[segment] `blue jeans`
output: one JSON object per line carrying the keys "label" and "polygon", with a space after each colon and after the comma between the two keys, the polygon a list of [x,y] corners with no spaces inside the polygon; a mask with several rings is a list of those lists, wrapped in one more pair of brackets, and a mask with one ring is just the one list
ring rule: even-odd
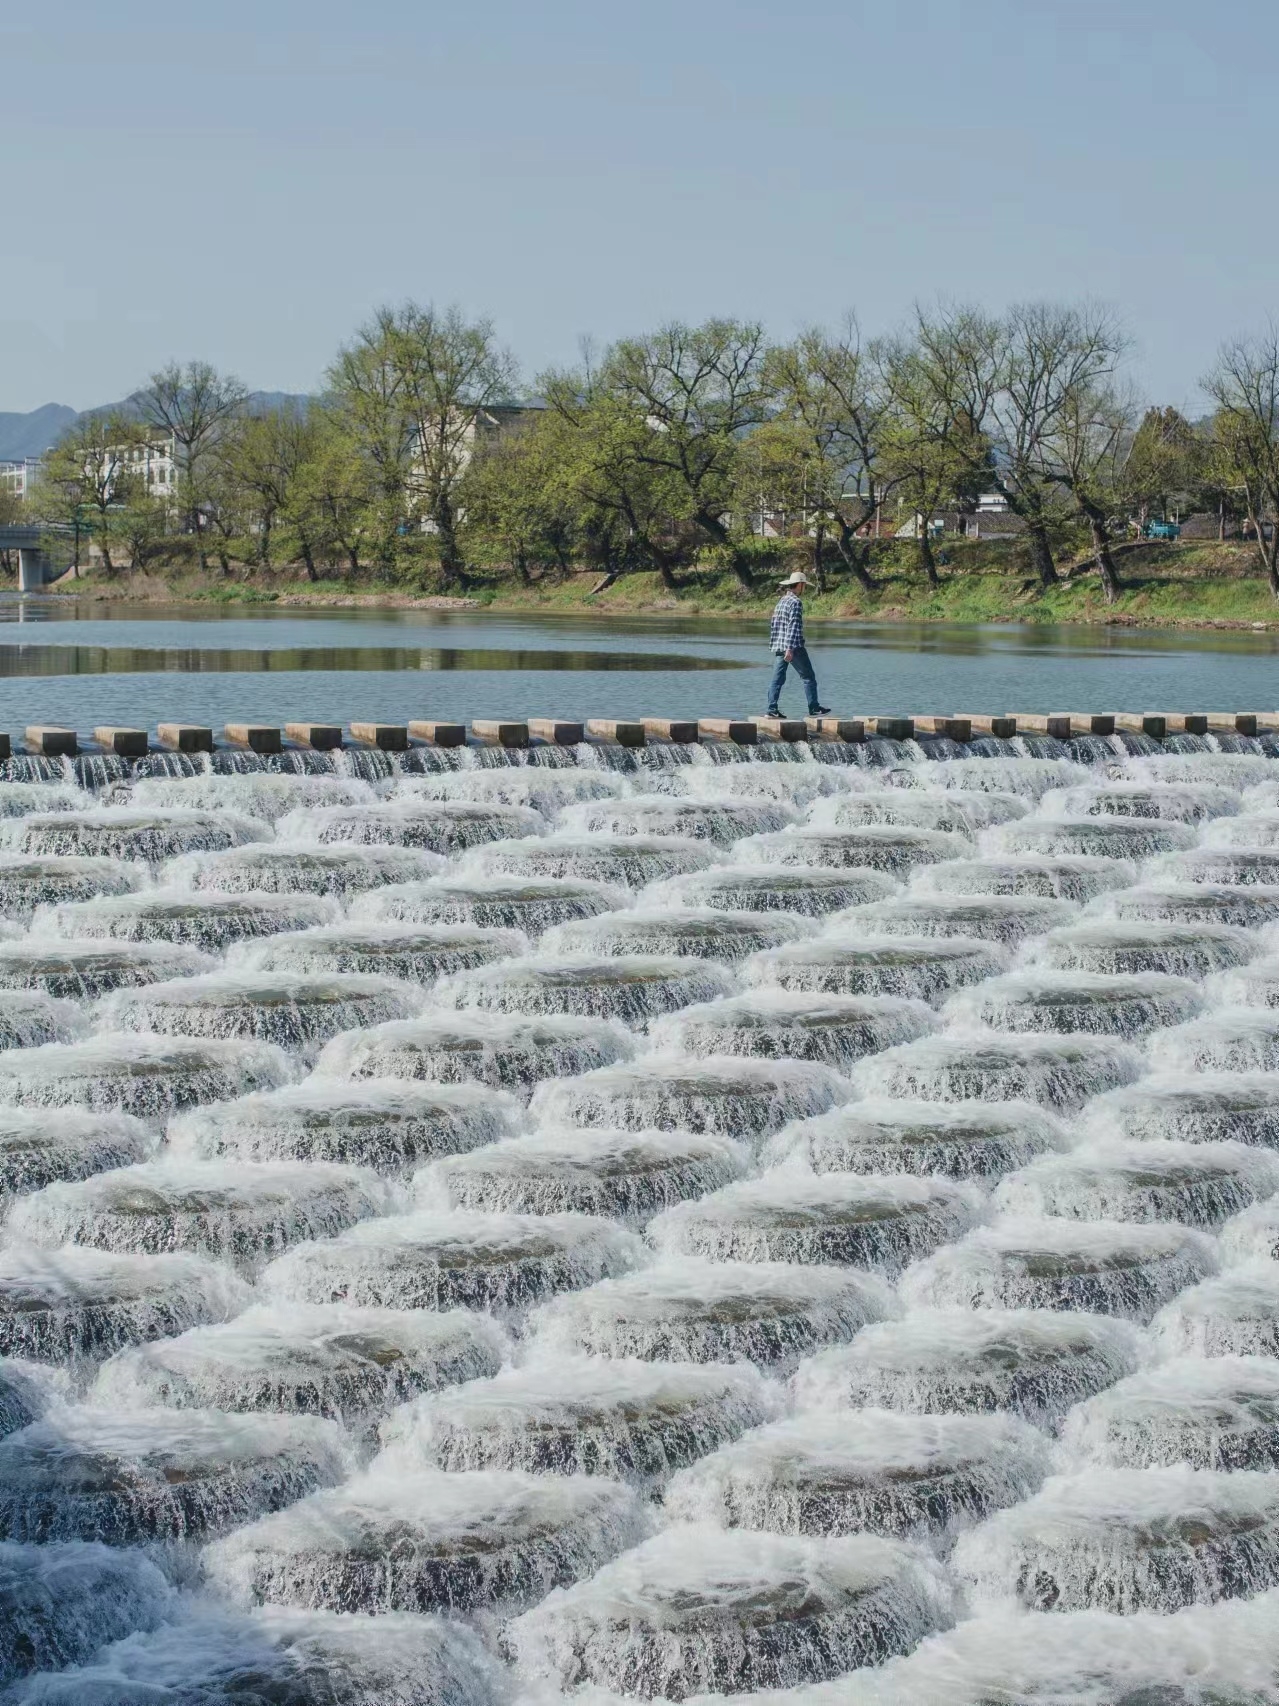
{"label": "blue jeans", "polygon": [[[791,663],[805,685],[809,715],[817,715],[820,704],[815,673],[805,646],[793,649]],[[775,656],[775,667],[769,692],[768,715],[779,715],[779,696],[786,678],[789,665],[784,654],[780,653]]]}

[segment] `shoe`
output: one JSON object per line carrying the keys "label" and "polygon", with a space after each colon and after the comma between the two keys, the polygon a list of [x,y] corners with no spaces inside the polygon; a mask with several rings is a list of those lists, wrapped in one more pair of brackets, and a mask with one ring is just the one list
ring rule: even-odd
{"label": "shoe", "polygon": [[775,719],[780,718],[781,714],[779,709],[770,709],[764,714],[766,718]]}
{"label": "shoe", "polygon": [[827,715],[831,714],[831,707],[824,707],[819,705],[810,715]]}

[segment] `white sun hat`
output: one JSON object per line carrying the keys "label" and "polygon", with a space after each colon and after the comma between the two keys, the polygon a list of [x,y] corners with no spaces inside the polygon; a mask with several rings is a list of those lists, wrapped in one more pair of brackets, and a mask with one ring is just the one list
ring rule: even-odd
{"label": "white sun hat", "polygon": [[777,584],[781,587],[787,587],[799,585],[806,585],[810,584],[809,579],[802,571],[797,570],[791,574],[788,578]]}

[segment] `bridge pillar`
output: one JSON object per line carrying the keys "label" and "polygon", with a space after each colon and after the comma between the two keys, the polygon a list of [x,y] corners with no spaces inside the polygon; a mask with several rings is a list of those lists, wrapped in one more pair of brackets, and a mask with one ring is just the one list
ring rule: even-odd
{"label": "bridge pillar", "polygon": [[18,588],[20,592],[32,591],[43,587],[49,580],[50,561],[47,552],[33,547],[20,547],[18,551]]}

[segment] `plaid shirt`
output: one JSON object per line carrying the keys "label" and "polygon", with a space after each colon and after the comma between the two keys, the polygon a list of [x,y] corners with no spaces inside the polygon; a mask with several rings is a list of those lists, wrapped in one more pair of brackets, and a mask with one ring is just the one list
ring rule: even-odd
{"label": "plaid shirt", "polygon": [[778,601],[772,614],[770,629],[770,649],[773,654],[781,655],[805,647],[802,601],[792,593],[787,592]]}

